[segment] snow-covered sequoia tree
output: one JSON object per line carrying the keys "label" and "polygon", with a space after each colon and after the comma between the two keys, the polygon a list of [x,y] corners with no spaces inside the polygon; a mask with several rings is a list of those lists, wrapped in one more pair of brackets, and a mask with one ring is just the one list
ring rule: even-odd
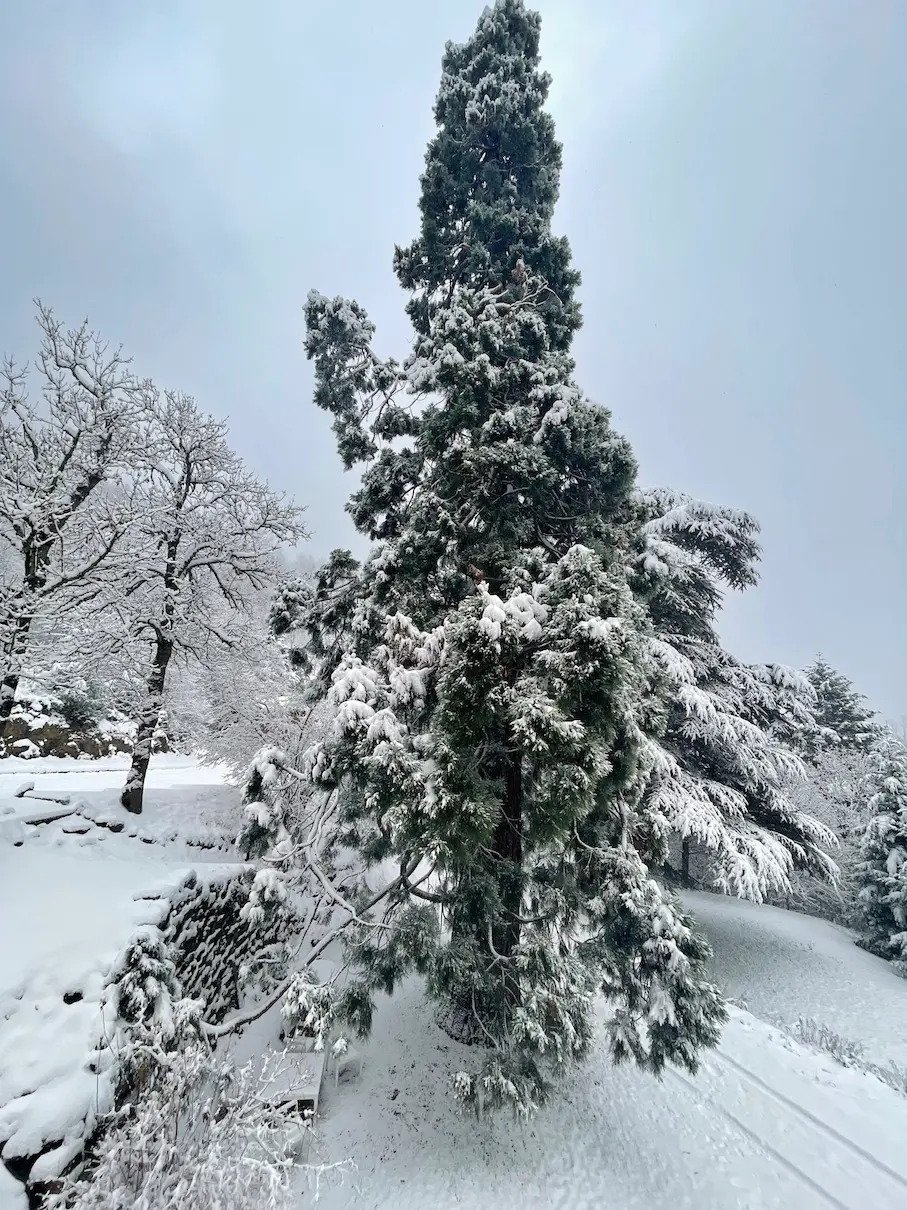
{"label": "snow-covered sequoia tree", "polygon": [[580,321],[568,243],[550,232],[561,161],[552,121],[543,108],[550,81],[538,67],[539,19],[516,0],[498,0],[464,46],[448,45],[422,185],[420,236],[395,259],[417,336],[406,363],[380,361],[371,351],[372,326],[357,303],[310,294],[306,309],[308,355],[316,362],[316,402],[331,414],[345,465],[366,462],[361,487],[348,505],[358,528],[378,544],[364,567],[339,552],[292,605],[315,689],[327,693],[336,712],[332,733],[308,752],[307,774],[315,786],[336,793],[349,840],[395,881],[380,922],[352,927],[361,1021],[375,988],[390,990],[407,969],[422,971],[450,1030],[488,1048],[483,1069],[459,1076],[456,1091],[469,1104],[508,1102],[526,1111],[542,1095],[552,1075],[588,1049],[596,994],[611,1000],[611,1050],[657,1072],[669,1060],[695,1069],[699,1047],[715,1044],[725,1011],[718,993],[703,977],[707,946],[648,868],[662,857],[662,827],[641,796],[649,773],[647,736],[665,723],[647,638],[647,619],[628,582],[630,555],[639,542],[632,451],[573,382],[570,343]]}
{"label": "snow-covered sequoia tree", "polygon": [[132,764],[122,796],[122,804],[134,814],[142,811],[143,788],[171,661],[206,661],[221,646],[239,650],[247,640],[246,620],[252,591],[260,590],[274,574],[273,553],[282,545],[304,537],[299,512],[248,471],[226,442],[224,425],[201,413],[192,399],[179,393],[160,393],[149,385],[142,394],[141,495],[140,520],[133,533],[133,559],[128,582],[116,598],[107,601],[102,621],[111,635],[128,638],[122,650],[127,661],[142,672],[143,690],[138,707]]}
{"label": "snow-covered sequoia tree", "polygon": [[796,751],[817,729],[812,713],[816,698],[806,677],[780,665],[748,665],[722,648],[714,623],[724,587],[740,589],[756,583],[758,525],[748,514],[699,502],[662,489],[639,494],[643,546],[633,583],[654,624],[649,647],[669,687],[670,710],[664,736],[651,739],[652,771],[645,790],[646,805],[687,842],[693,838],[711,851],[713,881],[728,892],[759,901],[771,892],[790,892],[790,877],[799,870],[832,880],[837,869],[826,852],[836,844],[833,832],[799,806],[794,791],[806,775]]}
{"label": "snow-covered sequoia tree", "polygon": [[869,756],[870,769],[864,784],[870,818],[861,846],[862,861],[857,872],[862,887],[859,894],[861,937],[860,944],[874,953],[891,960],[898,973],[907,977],[907,746],[888,734],[880,740]]}

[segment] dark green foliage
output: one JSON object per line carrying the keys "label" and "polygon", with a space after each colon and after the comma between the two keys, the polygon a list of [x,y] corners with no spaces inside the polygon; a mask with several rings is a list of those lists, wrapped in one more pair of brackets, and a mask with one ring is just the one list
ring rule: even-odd
{"label": "dark green foliage", "polygon": [[[417,335],[406,362],[379,361],[371,351],[372,325],[358,304],[312,293],[307,304],[307,353],[316,365],[316,402],[332,414],[343,464],[367,463],[349,509],[358,528],[379,544],[361,568],[346,552],[335,552],[307,595],[290,588],[274,611],[274,629],[296,632],[313,693],[327,696],[337,712],[330,735],[310,751],[307,769],[315,787],[340,791],[344,832],[370,861],[394,861],[401,879],[380,927],[355,931],[352,945],[361,976],[349,1009],[365,1022],[372,989],[391,991],[405,972],[419,971],[459,1035],[491,1051],[479,1076],[458,1076],[457,1095],[477,1108],[505,1099],[524,1112],[542,1098],[553,1079],[588,1050],[595,994],[603,989],[618,1009],[615,1047],[657,1071],[668,1058],[692,1067],[698,1046],[714,1044],[723,1015],[720,997],[703,976],[707,949],[646,869],[663,854],[663,822],[640,802],[653,757],[647,734],[665,722],[648,647],[649,622],[630,581],[642,544],[633,452],[574,382],[570,343],[580,321],[568,243],[550,231],[562,155],[544,105],[549,83],[538,62],[539,19],[518,0],[497,0],[466,45],[447,47],[436,111],[439,129],[425,156],[419,237],[394,260]],[[719,563],[725,548],[705,542],[706,559]]]}
{"label": "dark green foliage", "polygon": [[864,787],[870,817],[861,846],[861,861],[858,867],[861,944],[872,952],[892,961],[897,972],[907,978],[907,748],[891,735],[883,737],[871,752]]}
{"label": "dark green foliage", "polygon": [[374,1011],[373,990],[370,984],[362,979],[354,979],[349,981],[338,997],[335,1009],[337,1019],[344,1021],[361,1037],[367,1037],[371,1030]]}
{"label": "dark green foliage", "polygon": [[813,759],[823,748],[839,746],[846,751],[867,753],[881,736],[881,727],[875,719],[875,712],[868,707],[865,697],[857,692],[848,678],[832,668],[822,656],[818,655],[806,672],[816,694],[815,715],[818,731],[806,738],[805,749],[808,756]]}
{"label": "dark green foliage", "polygon": [[566,350],[581,321],[574,293],[581,276],[572,266],[568,240],[551,235],[550,225],[558,196],[562,154],[550,115],[543,111],[551,80],[539,67],[540,18],[515,0],[498,3],[480,19],[475,35],[464,45],[448,43],[442,64],[443,83],[434,109],[439,131],[428,147],[420,199],[421,235],[406,249],[396,249],[395,268],[402,287],[414,294],[407,308],[418,333],[429,335],[433,317],[458,287],[474,288],[507,282],[515,274],[525,273],[546,284],[539,308],[554,350]]}
{"label": "dark green foliage", "polygon": [[[253,767],[250,771],[242,800],[244,808],[242,826],[236,842],[246,861],[264,856],[268,852],[274,841],[274,831],[269,814],[265,814],[263,800],[263,779],[258,768]],[[264,809],[260,813],[253,808],[260,803]],[[251,805],[254,810],[248,810]]]}
{"label": "dark green foliage", "polygon": [[59,711],[68,726],[74,731],[86,731],[91,729],[104,717],[105,703],[105,695],[102,687],[90,681],[81,688],[74,688],[59,695]]}

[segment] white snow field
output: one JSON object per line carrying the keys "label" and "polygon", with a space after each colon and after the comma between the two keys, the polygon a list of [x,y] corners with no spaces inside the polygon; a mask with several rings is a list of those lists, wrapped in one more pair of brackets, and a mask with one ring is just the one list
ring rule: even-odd
{"label": "white snow field", "polygon": [[[475,1058],[438,1029],[417,980],[407,981],[392,999],[381,996],[360,1078],[353,1069],[324,1085],[318,1131],[309,1162],[355,1161],[343,1182],[329,1176],[320,1184],[320,1210],[462,1208],[474,1210],[820,1210],[907,1210],[907,1098],[880,1081],[799,1044],[771,1023],[811,1016],[864,1047],[873,1062],[907,1061],[907,981],[855,946],[847,932],[817,920],[704,893],[685,896],[716,949],[712,975],[727,993],[745,1001],[750,1011],[734,1009],[719,1050],[707,1053],[697,1077],[669,1070],[660,1082],[629,1067],[613,1068],[604,1046],[604,1016],[599,1049],[534,1120],[524,1126],[504,1116],[478,1124],[459,1113],[450,1092],[451,1076]],[[73,981],[90,990],[145,909],[134,897],[202,860],[225,860],[222,850],[196,848],[222,840],[236,819],[237,789],[223,784],[223,773],[166,756],[153,762],[147,813],[135,821],[115,804],[126,762],[4,761],[0,768],[0,1123],[24,1082],[48,1113],[63,1112],[74,1081],[90,1075],[72,1062],[96,1025],[84,1020],[75,1041],[56,1018],[41,1015],[42,987],[59,994]],[[37,793],[69,794],[78,812],[28,832],[29,840],[14,848],[33,803],[12,797],[30,779]],[[238,1049],[277,1043],[277,1013],[248,1030]],[[21,1191],[0,1166],[0,1210],[22,1210]],[[300,1205],[312,1203],[310,1176],[300,1172]],[[121,834],[98,825],[124,821]]]}
{"label": "white snow field", "polygon": [[502,1118],[481,1124],[465,1119],[452,1102],[449,1084],[455,1070],[470,1063],[470,1052],[444,1037],[414,981],[380,1004],[360,1079],[325,1088],[322,1122],[309,1161],[335,1162],[352,1156],[358,1168],[343,1181],[322,1187],[319,1210],[422,1210],[426,1207],[462,1207],[468,1210],[739,1210],[897,1210],[907,1206],[907,1099],[870,1076],[839,1067],[831,1058],[808,1051],[747,1013],[734,1010],[719,1051],[708,1054],[696,1078],[670,1070],[660,1082],[629,1067],[615,1069],[602,1050],[578,1070],[561,1095],[526,1126]]}

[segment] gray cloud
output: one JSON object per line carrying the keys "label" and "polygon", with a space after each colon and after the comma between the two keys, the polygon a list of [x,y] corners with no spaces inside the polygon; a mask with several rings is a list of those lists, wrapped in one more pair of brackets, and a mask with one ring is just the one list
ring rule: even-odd
{"label": "gray cloud", "polygon": [[[542,0],[545,63],[555,76],[551,102],[566,153],[558,227],[570,236],[583,277],[585,325],[577,345],[579,379],[635,444],[643,478],[753,510],[764,525],[765,561],[761,587],[729,603],[723,630],[741,655],[804,664],[819,647],[892,717],[906,712],[905,447],[907,211],[907,85],[897,51],[907,44],[907,10],[895,0],[739,0],[733,5]],[[302,304],[309,287],[357,296],[379,325],[379,346],[399,352],[408,338],[402,298],[390,270],[391,250],[416,230],[418,182],[444,40],[468,36],[480,6],[461,0],[316,5],[267,0],[253,8],[231,0],[126,5],[108,0],[46,0],[0,9],[0,221],[5,238],[0,290],[2,348],[26,357],[34,346],[30,299],[38,293],[70,321],[88,317],[162,383],[190,391],[213,413],[229,416],[235,443],[255,468],[308,504],[314,551],[359,542],[342,510],[353,480],[340,470],[327,420],[311,405],[311,376],[302,354]]]}

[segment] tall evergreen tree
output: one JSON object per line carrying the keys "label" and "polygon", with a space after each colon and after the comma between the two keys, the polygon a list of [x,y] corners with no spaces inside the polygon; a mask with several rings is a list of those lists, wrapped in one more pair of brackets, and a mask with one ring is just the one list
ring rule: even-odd
{"label": "tall evergreen tree", "polygon": [[881,736],[881,729],[875,718],[875,713],[866,703],[865,697],[857,692],[849,679],[832,668],[820,654],[805,672],[816,694],[815,716],[818,730],[806,738],[805,749],[809,757],[814,758],[823,748],[839,746],[844,750],[867,753]]}
{"label": "tall evergreen tree", "polygon": [[646,789],[646,800],[680,836],[704,843],[712,853],[714,881],[726,891],[759,901],[772,891],[790,891],[790,874],[800,870],[831,879],[837,869],[825,851],[835,845],[834,834],[796,805],[790,793],[805,772],[794,749],[815,732],[814,695],[806,677],[780,665],[747,665],[722,648],[715,623],[724,587],[742,589],[757,582],[758,524],[746,513],[711,505],[660,489],[640,495],[644,547],[637,561],[636,588],[652,619],[651,650],[671,688],[668,721],[664,736],[651,741],[657,755]]}
{"label": "tall evergreen tree", "polygon": [[865,782],[870,818],[861,846],[862,860],[858,869],[860,914],[862,918],[862,946],[892,961],[897,972],[907,977],[907,748],[892,736],[885,736],[870,753],[870,769]]}
{"label": "tall evergreen tree", "polygon": [[373,326],[357,303],[310,294],[306,309],[308,354],[316,364],[316,402],[331,413],[344,463],[367,463],[349,509],[359,529],[379,544],[362,568],[344,552],[335,553],[311,591],[299,589],[292,602],[295,624],[305,629],[312,682],[337,707],[333,733],[309,753],[309,776],[342,796],[349,833],[370,860],[396,863],[405,890],[377,949],[363,933],[357,953],[365,994],[416,966],[461,1036],[490,1047],[483,1072],[458,1078],[458,1093],[469,1103],[508,1100],[525,1110],[542,1094],[553,1072],[589,1047],[593,997],[601,990],[612,1000],[612,1052],[657,1071],[669,1060],[695,1069],[698,1048],[715,1042],[724,1013],[719,994],[702,976],[708,947],[646,867],[662,855],[663,829],[641,799],[651,760],[647,736],[665,726],[645,614],[627,578],[640,538],[632,452],[574,383],[570,344],[580,320],[568,243],[550,232],[562,156],[545,103],[550,80],[539,68],[539,19],[518,0],[497,0],[464,46],[447,45],[422,187],[420,236],[394,259],[417,335],[407,362],[381,361],[369,349]]}

